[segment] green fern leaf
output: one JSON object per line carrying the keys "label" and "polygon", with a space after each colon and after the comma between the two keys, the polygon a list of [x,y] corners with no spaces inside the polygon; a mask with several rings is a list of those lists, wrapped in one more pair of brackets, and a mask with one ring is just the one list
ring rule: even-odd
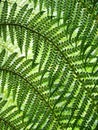
{"label": "green fern leaf", "polygon": [[2,63],[4,59],[5,54],[5,50],[3,50],[0,54],[0,68],[2,65]]}
{"label": "green fern leaf", "polygon": [[29,5],[25,5],[21,8],[23,9],[20,9],[19,13],[16,15],[15,20],[16,23],[20,23],[24,14],[24,13],[26,10],[28,6]]}
{"label": "green fern leaf", "polygon": [[[97,19],[95,10],[91,11],[87,6],[83,5],[82,1],[71,0],[64,1],[56,0],[35,0],[24,3],[22,6],[17,8],[18,4],[6,1],[0,3],[0,38],[5,43],[0,45],[0,66],[0,127],[4,130],[8,129],[23,130],[23,129],[30,130],[38,129],[53,130],[78,129],[97,129],[98,116],[98,112],[97,108],[98,104],[97,100],[98,94],[98,49],[97,42],[98,44],[98,39],[97,35],[98,31]],[[12,52],[9,51],[11,47]],[[34,6],[34,9],[30,8]],[[26,56],[19,56],[24,55]]]}
{"label": "green fern leaf", "polygon": [[17,5],[18,4],[14,3],[10,11],[10,13],[8,19],[9,23],[14,21],[15,12],[17,7]]}

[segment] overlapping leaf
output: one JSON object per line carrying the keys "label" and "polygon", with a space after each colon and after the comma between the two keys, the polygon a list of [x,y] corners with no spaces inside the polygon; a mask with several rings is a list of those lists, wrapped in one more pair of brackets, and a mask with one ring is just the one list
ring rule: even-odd
{"label": "overlapping leaf", "polygon": [[[25,61],[22,56],[22,58],[16,58],[16,52],[8,57],[7,62],[4,57],[5,51],[3,50],[0,55],[0,68],[1,92],[3,93],[7,92],[8,99],[12,95],[14,101],[19,112],[22,112],[22,116],[19,120],[12,121],[16,123],[15,127],[19,129],[30,129],[32,130],[37,129],[54,130],[59,129],[63,130],[72,128],[73,129],[93,129],[97,128],[97,116],[98,118],[97,107],[98,103],[96,99],[98,95],[98,62],[98,52],[97,54],[98,47],[97,42],[98,24],[95,18],[90,14],[88,10],[84,8],[79,2],[69,1],[59,1],[55,2],[50,0],[48,1],[41,0],[39,3],[40,10],[42,10],[44,3],[47,8],[47,12],[41,11],[37,13],[32,16],[32,9],[27,8],[28,5],[24,5],[18,12],[16,8],[16,3],[12,6],[10,12],[7,11],[8,5],[7,1],[4,2],[2,9],[4,13],[2,12],[0,16],[0,32],[2,37],[6,41],[8,32],[10,36],[13,45],[16,39],[18,46],[22,53],[25,47],[25,54],[27,58]],[[30,49],[30,45],[32,45],[32,49],[33,59],[28,59],[28,50]],[[57,4],[57,17],[51,18],[50,14],[53,15],[55,8],[55,4]],[[35,3],[34,7],[36,7],[38,1],[34,1]],[[63,16],[63,21],[58,19]],[[36,66],[37,62],[39,64]],[[48,13],[48,16],[45,14]],[[89,124],[92,123],[92,125]]]}

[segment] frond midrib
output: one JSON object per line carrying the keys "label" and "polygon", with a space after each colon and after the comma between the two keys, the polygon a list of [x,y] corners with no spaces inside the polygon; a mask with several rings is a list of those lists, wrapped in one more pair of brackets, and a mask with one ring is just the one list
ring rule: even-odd
{"label": "frond midrib", "polygon": [[[77,55],[73,55],[76,57],[70,57],[70,54],[67,53],[66,48],[63,52],[61,49],[59,45],[59,39],[53,36],[52,39],[50,35],[48,35],[48,36],[42,33],[41,33],[40,29],[38,32],[38,28],[34,27],[34,28],[28,25],[28,23],[26,24],[16,23],[15,21],[9,22],[7,18],[6,20],[3,24],[3,21],[0,25],[1,29],[1,34],[4,35],[4,32],[2,32],[2,28],[5,27],[6,29],[5,28],[6,35],[7,33],[6,31],[8,30],[7,26],[8,27],[12,26],[12,29],[16,30],[16,32],[13,32],[12,37],[16,33],[16,39],[18,39],[17,42],[19,45],[19,41],[18,40],[22,41],[23,46],[24,44],[24,43],[21,39],[18,34],[18,30],[17,29],[18,27],[21,33],[21,29],[24,29],[26,33],[27,31],[31,33],[30,35],[37,34],[34,36],[38,36],[40,37],[39,40],[41,39],[46,41],[46,47],[48,43],[51,48],[53,47],[57,52],[58,50],[58,56],[59,54],[62,61],[63,61],[63,65],[67,64],[67,68],[72,74],[74,80],[78,82],[78,84],[82,90],[86,92],[85,93],[86,99],[89,98],[90,103],[94,101],[94,104],[96,103],[93,97],[93,89],[95,92],[95,88],[94,90],[97,81],[91,80],[91,83],[87,84],[88,83],[87,80],[88,78],[90,81],[90,72],[89,74],[86,70],[82,71],[87,75],[82,77],[81,74],[82,70],[80,70],[82,67],[84,70],[84,67],[81,62],[83,60],[79,59],[79,64],[80,66],[78,68],[77,64],[78,65],[76,61],[74,65],[75,58],[77,58]],[[28,84],[27,88],[28,86],[31,90],[35,91],[38,96],[39,99],[43,101],[42,104],[45,104],[46,109],[48,106],[52,114],[54,120],[56,120],[56,124],[58,129],[58,126],[63,128],[63,124],[61,123],[60,122],[60,118],[56,115],[55,106],[54,109],[49,100],[45,99],[45,98],[44,94],[40,91],[42,89],[39,89],[34,86],[35,82],[30,81],[28,77],[24,77],[21,72],[11,69],[9,66],[4,68],[1,67],[0,71],[2,72],[7,71],[5,72],[9,74],[12,73],[12,75],[16,75],[18,78],[19,79],[23,80],[24,83],[24,81]],[[81,104],[81,102],[77,100],[75,100],[73,106],[74,110],[76,106],[76,104],[74,108],[74,104],[77,103]],[[66,127],[69,129],[70,125],[70,120],[69,121]],[[72,112],[71,117],[69,115],[69,117],[74,119],[73,116],[74,112]],[[43,24],[42,27],[42,29],[44,29],[44,33],[47,28],[44,28]],[[97,107],[95,104],[94,107],[96,110],[94,111],[97,111]],[[82,94],[81,90],[79,88],[79,93]],[[79,97],[77,93],[76,98],[77,99]],[[81,95],[83,96],[79,95],[82,97],[81,101],[83,98],[85,96]],[[86,118],[86,117],[82,120],[87,121]],[[65,109],[66,106],[63,107],[62,112],[64,108]],[[70,35],[70,32],[68,32],[68,35]],[[87,128],[91,129],[89,128],[92,126],[88,127],[87,125]],[[72,127],[72,129],[75,129],[75,127]],[[61,35],[61,39],[63,36],[64,35]],[[82,109],[80,108],[77,110],[81,110]],[[78,117],[76,117],[77,119],[78,121]],[[18,36],[20,39],[17,38]],[[81,125],[80,130],[82,127]],[[82,129],[86,129],[86,127],[85,128]],[[39,24],[41,23],[40,21]],[[33,35],[32,38],[33,40]],[[79,53],[78,54],[80,57]],[[92,85],[91,87],[89,86]],[[85,104],[84,101],[83,103]],[[73,121],[72,124],[73,126]],[[65,130],[65,125],[64,128]],[[30,22],[32,22],[31,20]],[[43,30],[41,31],[43,32]],[[28,38],[27,36],[26,38]],[[79,70],[77,69],[79,68]],[[91,76],[93,76],[92,74]],[[81,112],[83,111],[79,111]],[[76,115],[78,115],[77,113]],[[77,127],[76,129],[78,129]],[[77,40],[78,42],[78,39]],[[45,42],[44,43],[45,45]],[[81,48],[80,49],[81,51]],[[85,56],[84,57],[85,59]],[[62,115],[63,117],[63,114]],[[75,124],[75,121],[74,122]]]}
{"label": "frond midrib", "polygon": [[56,121],[57,119],[57,123],[60,127],[61,125],[59,122],[59,120],[55,113],[53,108],[50,106],[49,102],[46,101],[46,100],[39,90],[35,88],[33,84],[27,79],[22,76],[21,74],[10,69],[3,67],[5,68],[0,68],[0,71],[5,71],[9,73],[12,73],[13,75],[17,75],[18,77],[22,79],[29,84],[30,87],[31,85],[31,89],[32,89],[39,95],[40,99],[40,100],[44,101],[46,106],[50,108],[49,109],[52,111],[52,115],[55,119]]}
{"label": "frond midrib", "polygon": [[[43,35],[37,31],[28,27],[27,27],[24,25],[23,25],[16,23],[12,24],[14,23],[0,23],[0,25],[5,26],[5,25],[8,26],[6,25],[12,26],[10,25],[15,26],[17,26],[21,28],[25,28],[27,30],[31,31],[33,33],[37,34],[45,39],[51,43],[53,43],[50,45],[54,45],[59,52],[60,52],[63,57],[68,63],[69,67],[72,68],[75,75],[79,75],[77,74],[79,73],[75,71],[76,68],[71,64],[69,63],[71,63],[69,59],[67,57],[69,56],[65,57],[65,56],[62,51],[61,51],[57,45],[55,45],[55,43],[47,37]],[[80,76],[76,76],[78,77]],[[66,55],[67,55],[67,54],[66,53]]]}
{"label": "frond midrib", "polygon": [[[80,83],[81,84],[85,83],[84,79],[81,79],[81,78],[76,68],[73,64],[70,63],[72,63],[69,58],[67,54],[65,52],[66,56],[64,54],[60,49],[59,46],[58,46],[54,43],[55,39],[54,41],[51,39],[50,39],[44,35],[39,32],[35,30],[30,28],[30,27],[27,26],[29,25],[24,25],[17,23],[9,23],[5,22],[7,23],[0,23],[1,26],[13,26],[23,28],[32,32],[33,33],[34,33],[42,37],[48,41],[49,41],[50,44],[54,46],[61,55],[61,56],[65,61],[66,63],[66,60],[69,67],[70,69],[71,67],[71,70],[74,74],[73,75],[76,80],[77,78]],[[88,77],[89,77],[89,73],[86,73]]]}
{"label": "frond midrib", "polygon": [[[50,41],[47,43],[49,43],[56,48],[59,53],[60,53],[62,58],[64,59],[65,63],[67,62],[69,68],[71,68],[71,70],[74,74],[73,75],[75,79],[77,79],[80,85],[83,84],[85,84],[85,80],[83,78],[82,80],[78,72],[77,71],[77,70],[73,64],[70,63],[73,63],[69,61],[71,60],[69,59],[67,54],[65,55],[67,56],[65,56],[58,46],[54,43],[55,39],[54,41],[45,36],[39,32],[33,29],[32,29],[29,27],[28,26],[15,23],[1,23],[0,25],[5,26],[13,26],[23,28],[30,31],[32,33],[34,33],[44,38],[45,39],[47,40],[45,41]],[[29,85],[33,87],[33,88],[38,94],[42,99],[43,97],[42,101],[43,99],[46,105],[48,104],[48,106],[52,112],[54,116],[53,116],[57,121],[57,123],[60,127],[61,125],[59,121],[59,117],[57,117],[55,112],[54,112],[53,108],[51,108],[50,104],[45,99],[37,89],[33,86],[32,85],[29,81],[20,75],[12,71],[13,74],[17,75],[27,82],[28,84],[29,82]],[[84,87],[87,92],[87,95],[90,96],[91,92],[89,94],[89,90],[85,88],[85,85]],[[88,75],[90,74],[86,73],[88,77],[90,76]],[[5,70],[8,71],[10,70]],[[94,85],[94,82],[93,83]]]}

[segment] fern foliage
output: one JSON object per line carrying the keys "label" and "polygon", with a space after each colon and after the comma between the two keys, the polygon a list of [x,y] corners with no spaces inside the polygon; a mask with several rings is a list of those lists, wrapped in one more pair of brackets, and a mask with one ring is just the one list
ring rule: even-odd
{"label": "fern foliage", "polygon": [[[3,130],[7,129],[10,130],[16,129],[17,130],[66,130],[66,129],[71,130],[77,129],[78,130],[90,130],[97,129],[98,123],[98,21],[95,13],[88,10],[80,1],[71,0],[38,0],[33,0],[32,8],[27,4],[23,5],[20,9],[16,3],[11,4],[6,0],[4,2],[0,2],[0,36],[5,43],[10,38],[10,43],[13,47],[17,44],[20,50],[21,54],[25,53],[25,56],[20,56],[15,52],[7,55],[7,49],[1,49],[0,56],[0,123],[0,128]],[[31,59],[29,56],[29,51],[33,57]],[[37,7],[39,7],[39,11],[35,12]]]}

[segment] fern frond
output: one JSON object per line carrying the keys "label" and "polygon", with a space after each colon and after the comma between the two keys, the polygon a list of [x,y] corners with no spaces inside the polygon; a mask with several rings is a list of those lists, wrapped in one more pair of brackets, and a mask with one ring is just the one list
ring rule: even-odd
{"label": "fern frond", "polygon": [[19,23],[20,22],[21,23],[22,18],[24,14],[24,13],[26,10],[28,6],[29,5],[24,5],[17,14],[15,18],[15,23]]}
{"label": "fern frond", "polygon": [[0,102],[0,127],[2,130],[5,129],[13,129],[18,130],[18,128],[14,125],[17,125],[12,123],[13,118],[14,116],[14,118],[18,116],[19,112],[18,110],[14,110],[16,109],[14,105],[10,106],[7,108],[6,109],[7,105],[7,102],[9,101],[5,100],[2,99]]}
{"label": "fern frond", "polygon": [[[10,116],[12,120],[12,125],[17,129],[32,129],[30,130],[39,129],[51,130],[66,129],[82,129],[86,130],[86,128],[94,129],[97,128],[97,103],[98,103],[95,99],[98,95],[96,92],[98,88],[97,67],[98,67],[98,49],[97,45],[98,37],[97,38],[98,28],[97,21],[93,15],[86,9],[82,6],[80,2],[72,0],[65,1],[61,1],[47,0],[36,1],[34,6],[38,4],[40,8],[40,12],[34,12],[32,16],[32,8],[28,9],[28,5],[24,5],[19,11],[16,7],[17,3],[13,4],[11,9],[8,13],[7,1],[4,2],[1,10],[3,10],[0,15],[0,30],[1,37],[6,41],[7,37],[7,34],[10,34],[10,38],[12,43],[16,43],[20,49],[22,54],[24,50],[27,60],[23,57],[17,58],[16,52],[8,56],[5,54],[5,50],[2,50],[0,54],[0,77],[1,87],[0,89],[3,95],[8,98],[12,97],[16,107],[16,118],[13,114],[15,113],[11,109],[14,109],[12,105],[2,112],[1,113],[1,118],[6,117],[8,120]],[[28,54],[29,48],[32,52],[33,58],[31,59],[28,58]],[[51,18],[55,13],[57,16]],[[47,10],[42,11],[43,7]],[[11,110],[12,114],[8,117]],[[18,111],[20,113],[18,117],[17,115]],[[10,130],[10,124],[9,127]]]}
{"label": "fern frond", "polygon": [[[2,65],[0,68],[0,72],[2,77],[1,81],[1,90],[3,94],[5,90],[6,92],[7,90],[7,98],[10,98],[11,95],[13,95],[13,101],[16,102],[16,106],[18,110],[16,113],[18,112],[18,113],[22,112],[22,119],[21,117],[20,120],[17,120],[16,119],[12,121],[12,124],[15,123],[15,127],[19,129],[26,128],[33,129],[38,127],[36,125],[40,124],[42,128],[47,126],[48,127],[54,126],[56,116],[51,107],[47,101],[49,99],[45,99],[43,95],[41,93],[36,87],[40,86],[40,82],[37,82],[35,78],[34,80],[33,77],[33,76],[36,78],[35,74],[36,74],[37,74],[36,70],[32,73],[36,72],[33,75],[31,72],[33,68],[32,67],[32,60],[30,59],[23,61],[23,57],[18,59],[16,57],[16,53],[14,53],[10,55],[7,60],[3,61],[2,60]],[[53,124],[47,124],[47,119],[45,114],[45,110],[46,112],[48,108],[49,110],[49,117],[50,113],[53,113],[53,115],[51,115],[51,119],[48,120]],[[13,110],[9,108],[9,110],[7,110],[1,113],[1,119],[2,117],[2,116],[6,116],[5,113],[6,113]],[[42,119],[46,119],[43,126],[40,123]],[[10,116],[9,114],[10,117],[14,117],[13,112]],[[25,118],[26,116],[28,119],[25,123]],[[24,120],[23,123],[20,123],[20,121],[21,120]],[[33,113],[32,114],[32,109],[35,112]],[[35,123],[33,124],[32,125],[32,120]],[[37,65],[34,65],[34,69],[36,66]],[[39,74],[38,72],[38,75],[41,75],[41,73]],[[30,80],[31,77],[33,80]],[[17,115],[14,112],[15,116]],[[4,51],[1,52],[1,53],[2,54]],[[17,62],[18,60],[18,64],[16,64]],[[52,121],[54,120],[54,124]],[[9,117],[6,118],[9,119]],[[35,105],[35,110],[34,108]],[[29,72],[28,70],[29,68]],[[11,108],[13,108],[12,106]],[[18,123],[19,121],[19,125]],[[24,126],[23,124],[24,122]],[[43,83],[44,85],[44,82]],[[35,115],[32,115],[33,114]]]}
{"label": "fern frond", "polygon": [[14,17],[17,6],[17,5],[18,4],[14,3],[10,11],[10,13],[8,17],[8,21],[11,22],[15,21],[14,20]]}

